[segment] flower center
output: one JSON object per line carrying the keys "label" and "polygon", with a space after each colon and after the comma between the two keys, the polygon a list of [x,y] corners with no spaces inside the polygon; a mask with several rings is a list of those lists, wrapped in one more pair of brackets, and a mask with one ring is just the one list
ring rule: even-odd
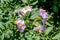
{"label": "flower center", "polygon": [[27,6],[23,9],[28,10],[29,8],[29,6]]}
{"label": "flower center", "polygon": [[27,8],[23,8],[26,10],[27,10]]}
{"label": "flower center", "polygon": [[22,24],[19,24],[19,27],[22,28]]}
{"label": "flower center", "polygon": [[21,10],[20,14],[22,15],[23,12]]}
{"label": "flower center", "polygon": [[36,30],[39,31],[41,29],[38,27],[36,27]]}

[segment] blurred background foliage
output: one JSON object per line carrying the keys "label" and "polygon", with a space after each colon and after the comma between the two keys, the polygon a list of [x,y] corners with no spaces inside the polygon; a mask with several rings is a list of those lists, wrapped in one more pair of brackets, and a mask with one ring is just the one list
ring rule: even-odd
{"label": "blurred background foliage", "polygon": [[[60,11],[59,13],[60,5],[60,0],[0,0],[0,40],[39,40],[44,39],[42,40],[46,40],[50,39],[48,40],[58,39],[59,40],[60,38],[60,13],[59,15]],[[33,10],[32,13],[33,13],[31,17],[29,18],[32,20],[34,20],[38,14],[39,13],[38,9],[41,7],[46,10],[48,11],[49,15],[51,15],[50,17],[50,18],[46,24],[47,26],[47,28],[44,33],[41,34],[37,32],[32,31],[34,30],[29,29],[29,30],[22,33],[18,32],[16,32],[17,28],[15,24],[13,23],[15,19],[19,18],[18,17],[17,13],[14,11],[17,10],[25,6],[27,6],[28,5],[33,6]],[[40,24],[38,22],[34,24]],[[51,14],[53,14],[52,16]],[[26,21],[28,21],[27,19]],[[37,13],[37,14],[36,15],[36,13]]]}

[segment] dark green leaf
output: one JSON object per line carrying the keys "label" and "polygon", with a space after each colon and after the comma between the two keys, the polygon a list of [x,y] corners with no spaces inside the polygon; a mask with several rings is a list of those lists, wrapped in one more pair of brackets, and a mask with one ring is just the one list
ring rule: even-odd
{"label": "dark green leaf", "polygon": [[52,9],[56,14],[58,11],[58,7],[55,5],[54,6],[53,4]]}

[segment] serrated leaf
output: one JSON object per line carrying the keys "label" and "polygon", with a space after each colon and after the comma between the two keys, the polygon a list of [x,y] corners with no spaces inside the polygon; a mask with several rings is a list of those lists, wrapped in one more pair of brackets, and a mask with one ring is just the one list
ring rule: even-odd
{"label": "serrated leaf", "polygon": [[53,28],[54,27],[48,27],[45,31],[45,35],[48,35],[51,31]]}
{"label": "serrated leaf", "polygon": [[60,39],[60,33],[59,33],[55,35],[52,39]]}

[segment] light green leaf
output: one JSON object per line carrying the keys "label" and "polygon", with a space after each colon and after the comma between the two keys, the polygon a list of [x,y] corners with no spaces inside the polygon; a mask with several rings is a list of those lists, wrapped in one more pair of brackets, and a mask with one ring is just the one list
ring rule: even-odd
{"label": "light green leaf", "polygon": [[0,27],[1,29],[5,29],[5,27],[4,27],[2,22],[0,22]]}
{"label": "light green leaf", "polygon": [[48,35],[51,31],[53,28],[54,27],[48,27],[45,31],[45,35]]}
{"label": "light green leaf", "polygon": [[56,34],[58,35],[56,35],[51,39],[60,39],[60,33]]}
{"label": "light green leaf", "polygon": [[30,5],[34,5],[38,3],[38,1],[34,2]]}
{"label": "light green leaf", "polygon": [[5,38],[9,38],[11,37],[7,34],[9,33],[5,33],[4,37],[5,35]]}
{"label": "light green leaf", "polygon": [[38,22],[34,22],[33,25],[39,26],[41,24]]}
{"label": "light green leaf", "polygon": [[28,3],[28,0],[21,0],[23,1],[21,2]]}
{"label": "light green leaf", "polygon": [[34,13],[30,18],[30,19],[34,19],[40,14],[38,12]]}
{"label": "light green leaf", "polygon": [[2,33],[1,29],[0,32],[1,33]]}
{"label": "light green leaf", "polygon": [[0,40],[4,40],[4,33],[0,36]]}
{"label": "light green leaf", "polygon": [[46,25],[51,26],[49,27],[54,27],[52,25],[47,22],[46,21]]}
{"label": "light green leaf", "polygon": [[11,30],[7,29],[5,32],[5,36],[4,34],[5,38],[11,38],[9,37],[14,35],[12,34],[13,32]]}

